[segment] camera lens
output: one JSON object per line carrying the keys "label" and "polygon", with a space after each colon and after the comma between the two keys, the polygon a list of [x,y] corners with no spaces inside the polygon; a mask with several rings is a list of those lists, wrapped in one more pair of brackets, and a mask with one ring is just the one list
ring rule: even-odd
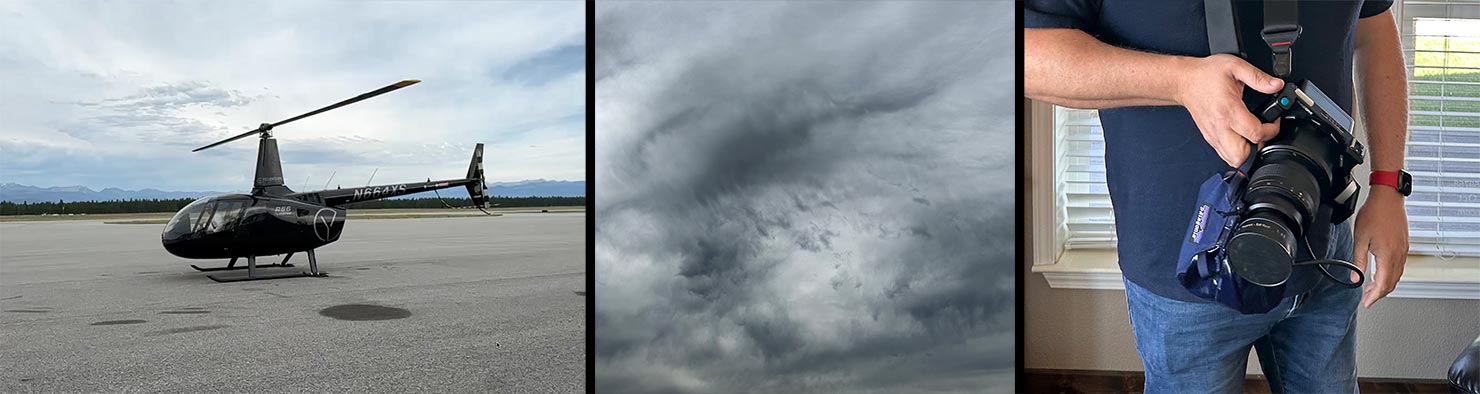
{"label": "camera lens", "polygon": [[1329,165],[1323,163],[1331,154],[1331,147],[1318,137],[1320,132],[1300,123],[1286,125],[1291,128],[1260,152],[1259,164],[1250,175],[1248,189],[1242,197],[1249,213],[1240,223],[1226,245],[1226,261],[1230,270],[1236,275],[1253,284],[1269,287],[1281,285],[1288,279],[1292,271],[1297,249],[1297,241],[1317,211],[1323,194],[1322,185],[1329,182]]}
{"label": "camera lens", "polygon": [[1232,273],[1254,284],[1268,287],[1277,286],[1284,283],[1292,271],[1296,241],[1294,234],[1283,221],[1278,212],[1271,210],[1261,210],[1240,223],[1235,233],[1226,246],[1226,260]]}
{"label": "camera lens", "polygon": [[1293,160],[1281,160],[1289,158],[1276,152],[1268,155],[1270,162],[1256,169],[1251,177],[1248,189],[1244,196],[1244,201],[1252,207],[1256,205],[1271,205],[1271,208],[1281,210],[1298,229],[1300,223],[1311,216],[1318,207],[1321,190],[1315,178],[1307,167],[1296,164]]}

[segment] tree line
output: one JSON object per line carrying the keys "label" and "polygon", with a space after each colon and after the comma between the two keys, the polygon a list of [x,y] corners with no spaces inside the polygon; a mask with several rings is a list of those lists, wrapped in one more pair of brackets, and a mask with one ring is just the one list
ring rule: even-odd
{"label": "tree line", "polygon": [[[181,198],[179,199],[143,199],[100,201],[15,202],[0,201],[0,215],[81,214],[130,213],[171,213],[177,211],[196,199]],[[453,207],[467,207],[471,205],[471,198],[446,198],[439,201],[437,198],[415,198],[413,199],[388,199],[367,201],[346,205],[351,209],[396,209],[445,208],[442,201]],[[494,196],[489,199],[490,206],[503,207],[540,207],[563,206],[586,206],[586,197],[506,197]]]}

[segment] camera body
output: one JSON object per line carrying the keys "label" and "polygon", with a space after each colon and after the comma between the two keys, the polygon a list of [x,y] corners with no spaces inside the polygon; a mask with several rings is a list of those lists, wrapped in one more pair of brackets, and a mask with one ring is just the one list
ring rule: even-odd
{"label": "camera body", "polygon": [[[1353,214],[1361,189],[1350,172],[1365,160],[1365,147],[1352,135],[1353,119],[1308,80],[1299,84],[1289,83],[1264,106],[1254,111],[1266,123],[1281,119],[1281,132],[1256,152],[1238,169],[1214,176],[1202,186],[1193,222],[1189,224],[1178,267],[1178,276],[1185,288],[1199,297],[1216,301],[1245,313],[1264,313],[1284,299],[1284,285],[1292,273],[1303,250],[1314,260],[1324,257],[1311,251],[1307,236],[1313,228],[1344,222]],[[1340,282],[1333,274],[1325,275]]]}
{"label": "camera body", "polygon": [[[1242,197],[1246,213],[1227,244],[1227,259],[1234,274],[1254,284],[1267,287],[1283,284],[1292,271],[1299,246],[1312,226],[1342,223],[1353,214],[1360,192],[1360,186],[1351,175],[1352,169],[1364,161],[1365,149],[1351,132],[1354,120],[1310,82],[1305,80],[1298,88],[1288,83],[1258,115],[1267,123],[1283,117],[1280,133],[1258,152]],[[1331,207],[1329,223],[1316,223],[1322,204]]]}

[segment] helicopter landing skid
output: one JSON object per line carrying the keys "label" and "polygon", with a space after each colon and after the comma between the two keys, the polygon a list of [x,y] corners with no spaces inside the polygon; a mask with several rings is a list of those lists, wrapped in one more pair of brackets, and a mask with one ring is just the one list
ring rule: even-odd
{"label": "helicopter landing skid", "polygon": [[[328,274],[317,270],[316,257],[313,250],[309,250],[307,253],[309,257],[310,265],[310,272],[257,274],[258,267],[255,263],[255,256],[248,256],[247,275],[243,277],[219,277],[212,275],[206,276],[211,280],[222,283],[231,282],[260,280],[277,279],[300,277],[324,277]],[[286,256],[282,263],[273,265],[266,265],[262,267],[292,267],[292,264],[286,264],[287,258]],[[226,269],[232,269],[229,264]],[[291,252],[287,257],[291,257]]]}
{"label": "helicopter landing skid", "polygon": [[[190,266],[197,271],[206,272],[246,269],[248,267],[237,267],[235,264],[238,258],[233,256],[226,267],[208,268],[202,268],[195,265]],[[258,267],[274,268],[277,267],[295,267],[295,265],[287,263],[288,259],[294,254],[289,252],[285,257],[282,262],[275,264],[263,265]]]}

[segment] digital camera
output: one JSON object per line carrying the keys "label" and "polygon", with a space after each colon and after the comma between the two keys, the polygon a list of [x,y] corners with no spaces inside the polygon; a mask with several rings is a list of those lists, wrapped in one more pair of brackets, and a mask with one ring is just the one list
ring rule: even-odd
{"label": "digital camera", "polygon": [[[1353,168],[1364,161],[1364,148],[1351,132],[1353,120],[1312,83],[1305,80],[1298,89],[1290,83],[1267,104],[1259,116],[1266,123],[1283,117],[1280,133],[1258,152],[1243,197],[1246,214],[1227,243],[1227,258],[1233,273],[1254,284],[1267,287],[1280,285],[1290,276],[1301,241],[1312,226],[1343,223],[1355,210],[1361,188],[1351,174]],[[1316,223],[1317,212],[1324,203],[1332,207],[1329,223]]]}
{"label": "digital camera", "polygon": [[1285,295],[1283,287],[1297,265],[1314,264],[1330,279],[1349,287],[1361,286],[1362,279],[1352,283],[1338,278],[1325,268],[1335,264],[1357,272],[1350,262],[1323,259],[1325,250],[1315,253],[1307,237],[1313,228],[1345,222],[1355,210],[1360,190],[1350,171],[1364,160],[1365,148],[1352,134],[1353,119],[1308,80],[1298,85],[1289,83],[1256,113],[1266,123],[1281,119],[1280,133],[1252,155],[1239,169],[1212,177],[1202,186],[1196,211],[1183,246],[1177,273],[1185,288],[1200,297],[1219,302],[1245,313],[1263,313],[1275,307]]}

